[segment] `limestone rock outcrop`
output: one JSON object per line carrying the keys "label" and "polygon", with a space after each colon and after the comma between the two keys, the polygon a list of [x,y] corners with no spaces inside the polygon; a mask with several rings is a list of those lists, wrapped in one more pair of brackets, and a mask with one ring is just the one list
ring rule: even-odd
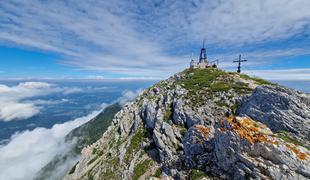
{"label": "limestone rock outcrop", "polygon": [[[128,103],[116,114],[110,127],[97,142],[88,147],[83,149],[81,159],[63,179],[143,179],[164,177],[176,179],[196,179],[209,178],[232,179],[310,179],[310,152],[307,146],[309,129],[309,95],[275,85],[259,79],[233,73],[229,73],[215,68],[207,68],[205,69],[188,69],[154,85],[140,94],[135,101]],[[302,124],[308,127],[300,127]],[[298,121],[299,125],[293,124]]]}

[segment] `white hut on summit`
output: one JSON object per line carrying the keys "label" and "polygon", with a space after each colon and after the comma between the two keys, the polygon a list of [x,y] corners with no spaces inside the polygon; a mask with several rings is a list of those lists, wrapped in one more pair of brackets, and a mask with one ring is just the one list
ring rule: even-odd
{"label": "white hut on summit", "polygon": [[199,61],[196,65],[194,60],[192,56],[192,58],[190,64],[190,68],[204,68],[208,67],[208,64],[206,52],[206,48],[204,46],[205,43],[203,41],[203,47],[201,49],[199,59]]}

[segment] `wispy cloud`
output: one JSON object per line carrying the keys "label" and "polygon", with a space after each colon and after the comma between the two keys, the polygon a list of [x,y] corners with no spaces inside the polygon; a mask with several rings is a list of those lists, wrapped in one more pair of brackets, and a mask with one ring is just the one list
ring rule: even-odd
{"label": "wispy cloud", "polygon": [[[163,1],[159,0],[153,1],[87,1],[40,1],[36,0],[22,1],[3,1],[0,7],[0,41],[48,51],[56,52],[63,55],[59,63],[66,65],[79,67],[83,69],[116,73],[126,76],[166,76],[165,74],[178,71],[187,66],[188,58],[194,44],[200,43],[205,37],[208,46],[215,54],[224,55],[230,59],[224,62],[231,62],[231,57],[242,51],[252,54],[256,52],[262,52],[258,55],[265,56],[264,51],[272,50],[283,53],[283,48],[298,55],[310,53],[306,47],[309,42],[310,13],[308,9],[310,1],[306,0],[280,0],[266,1],[256,0],[247,2],[242,0],[223,0]],[[293,44],[287,43],[288,40],[295,40]],[[271,53],[269,57],[273,58],[276,53]]]}

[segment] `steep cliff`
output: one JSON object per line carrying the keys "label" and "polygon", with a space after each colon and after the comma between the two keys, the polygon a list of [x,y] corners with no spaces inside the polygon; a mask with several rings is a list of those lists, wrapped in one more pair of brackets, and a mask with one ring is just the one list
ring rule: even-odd
{"label": "steep cliff", "polygon": [[[127,103],[115,116],[112,124],[98,141],[82,150],[82,156],[78,163],[70,170],[64,179],[145,179],[151,177],[161,177],[165,176],[176,179],[198,179],[204,177],[218,177],[222,179],[262,178],[283,179],[310,178],[310,152],[308,148],[309,138],[309,95],[282,87],[263,80],[233,73],[229,73],[215,68],[205,69],[188,69],[154,85],[140,94],[134,102]],[[258,99],[259,94],[264,94],[261,107]]]}

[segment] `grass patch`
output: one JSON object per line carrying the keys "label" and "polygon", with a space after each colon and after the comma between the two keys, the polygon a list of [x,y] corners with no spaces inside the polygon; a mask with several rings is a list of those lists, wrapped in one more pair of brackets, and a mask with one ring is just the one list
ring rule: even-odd
{"label": "grass patch", "polygon": [[141,176],[147,171],[149,167],[152,163],[152,160],[148,159],[146,160],[145,160],[142,162],[136,165],[136,167],[134,169],[132,179],[134,180],[138,180],[140,176]]}
{"label": "grass patch", "polygon": [[229,83],[222,82],[219,82],[212,84],[213,85],[209,88],[214,92],[218,92],[222,91],[226,92],[232,88],[231,84]]}
{"label": "grass patch", "polygon": [[87,175],[88,180],[93,180],[94,179],[92,175],[90,174]]}
{"label": "grass patch", "polygon": [[224,107],[228,106],[225,101],[221,100],[219,101],[217,101],[216,104],[221,107]]}
{"label": "grass patch", "polygon": [[[220,76],[225,75],[225,72],[221,70],[214,68],[208,68],[204,69],[191,69],[185,70],[186,73],[186,77],[180,81],[180,84],[183,84],[184,88],[185,88],[190,91],[188,92],[190,93],[194,93],[201,89],[203,87],[211,87],[212,83],[213,82]],[[214,87],[220,89],[221,84],[219,84]]]}
{"label": "grass patch", "polygon": [[183,137],[184,137],[188,130],[184,127],[182,126],[178,126],[180,133]]}
{"label": "grass patch", "polygon": [[126,154],[124,159],[126,163],[128,163],[130,159],[131,159],[133,155],[132,155],[135,150],[139,148],[140,144],[146,136],[146,132],[143,128],[139,128],[141,129],[138,129],[136,133],[133,136],[131,140],[130,144],[127,149]]}
{"label": "grass patch", "polygon": [[152,176],[155,177],[160,178],[162,174],[162,171],[160,167],[159,167]]}
{"label": "grass patch", "polygon": [[237,83],[231,84],[231,88],[232,88],[237,92],[243,94],[248,93],[252,91],[252,89],[247,86],[249,85],[245,83],[241,83],[239,82]]}
{"label": "grass patch", "polygon": [[142,99],[142,98],[137,101],[138,109],[141,110],[142,108],[142,103],[143,105]]}
{"label": "grass patch", "polygon": [[204,177],[208,177],[210,176],[206,173],[200,170],[195,169],[191,171],[190,175],[190,179],[195,180],[200,179]]}
{"label": "grass patch", "polygon": [[273,83],[257,77],[252,77],[245,74],[240,74],[240,76],[241,78],[255,81],[257,84],[262,85],[278,85],[275,83]]}
{"label": "grass patch", "polygon": [[116,157],[114,158],[106,160],[108,161],[107,164],[109,164],[109,167],[106,167],[106,169],[103,174],[101,174],[99,179],[120,179],[118,178],[117,178],[117,174],[115,173],[119,173],[116,170],[119,165],[117,158]]}
{"label": "grass patch", "polygon": [[97,150],[95,147],[92,152],[92,154],[96,154]]}
{"label": "grass patch", "polygon": [[119,138],[116,143],[117,150],[118,149],[119,149],[122,144],[125,140],[126,139],[123,139]]}
{"label": "grass patch", "polygon": [[235,103],[237,104],[235,104],[231,107],[231,111],[233,115],[237,115],[237,110],[239,106],[239,104]]}
{"label": "grass patch", "polygon": [[309,150],[310,150],[310,147],[305,146],[304,144],[293,138],[289,135],[289,132],[283,130],[279,130],[276,135],[283,140],[288,143],[290,143],[300,146],[304,147]]}
{"label": "grass patch", "polygon": [[[193,104],[200,105],[202,100],[199,96],[205,96],[211,98],[218,92],[227,92],[232,89],[238,93],[243,94],[248,93],[252,91],[246,83],[235,82],[232,74],[216,68],[209,67],[204,69],[188,69],[184,71],[185,77],[178,82],[183,88],[188,90],[187,98],[191,100]],[[198,100],[194,98],[194,97],[198,97]]]}
{"label": "grass patch", "polygon": [[164,121],[172,120],[173,118],[173,105],[171,102],[171,104],[165,112],[163,119],[164,117]]}

